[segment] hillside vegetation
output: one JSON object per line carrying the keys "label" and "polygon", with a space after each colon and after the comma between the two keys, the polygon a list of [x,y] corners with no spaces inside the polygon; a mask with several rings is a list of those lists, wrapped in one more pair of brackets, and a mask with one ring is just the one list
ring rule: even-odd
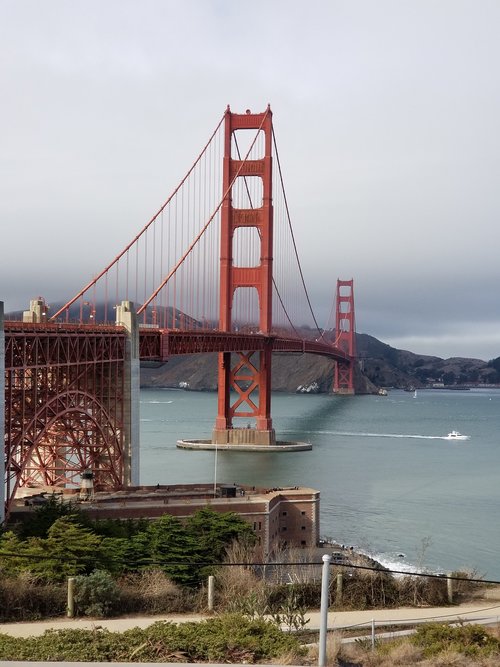
{"label": "hillside vegetation", "polygon": [[[357,345],[358,367],[356,374],[356,393],[376,393],[379,387],[410,388],[420,388],[437,384],[447,386],[485,384],[500,384],[500,358],[489,361],[459,357],[444,359],[435,356],[421,355],[392,347],[367,334],[356,334]],[[178,387],[182,385],[194,391],[214,391],[217,387],[217,354],[172,357],[167,364],[145,367],[141,369],[141,384],[145,387]],[[273,391],[295,392],[301,387],[313,393],[329,393],[333,384],[333,364],[331,360],[312,354],[274,354],[273,359]]]}

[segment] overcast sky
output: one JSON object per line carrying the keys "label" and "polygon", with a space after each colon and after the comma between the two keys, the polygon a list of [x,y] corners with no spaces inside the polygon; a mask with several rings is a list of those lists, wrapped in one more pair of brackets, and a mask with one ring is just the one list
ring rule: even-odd
{"label": "overcast sky", "polygon": [[298,247],[315,309],[326,324],[337,277],[355,280],[357,328],[395,346],[437,356],[467,356],[488,359],[500,356],[500,263],[499,258],[500,168],[500,38],[500,2],[496,0],[331,0],[327,2],[201,0],[0,0],[0,221],[0,296],[7,310],[26,306],[39,293],[51,301],[68,299],[133,237],[177,184],[203,146],[229,102],[233,111],[263,111],[270,102]]}

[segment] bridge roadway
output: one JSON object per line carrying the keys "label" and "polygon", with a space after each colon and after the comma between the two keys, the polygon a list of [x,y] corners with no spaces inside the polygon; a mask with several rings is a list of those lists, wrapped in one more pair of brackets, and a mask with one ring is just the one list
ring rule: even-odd
{"label": "bridge roadway", "polygon": [[173,355],[217,352],[262,351],[270,344],[273,352],[296,353],[311,353],[328,357],[336,361],[349,362],[349,356],[341,350],[325,342],[289,338],[276,335],[269,336],[259,333],[249,334],[245,333],[195,330],[190,331],[172,330],[165,330],[140,327],[140,360],[166,360]]}
{"label": "bridge roadway", "polygon": [[[269,336],[259,333],[221,332],[223,331],[164,329],[139,326],[139,352],[141,360],[167,361],[173,355],[244,351],[248,352],[261,351],[270,345],[273,352],[292,353],[310,353],[324,356],[336,361],[349,363],[350,359],[348,354],[327,342],[292,338],[277,334]],[[100,335],[120,336],[127,334],[122,326],[72,323],[26,323],[14,321],[5,321],[6,344],[10,337],[20,337],[25,339],[48,338],[53,339],[58,337],[73,338]],[[45,358],[46,362],[50,363],[49,359]]]}

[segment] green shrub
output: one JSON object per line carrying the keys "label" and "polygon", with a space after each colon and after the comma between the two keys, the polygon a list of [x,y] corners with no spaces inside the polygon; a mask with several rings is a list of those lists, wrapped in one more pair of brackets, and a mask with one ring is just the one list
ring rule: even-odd
{"label": "green shrub", "polygon": [[33,513],[25,517],[18,527],[19,536],[23,539],[31,537],[47,538],[48,531],[55,521],[62,517],[70,518],[74,521],[82,526],[88,527],[89,521],[87,516],[75,502],[68,502],[61,497],[53,493],[47,497],[47,501],[43,504],[35,508]]}
{"label": "green shrub", "polygon": [[470,656],[489,655],[500,652],[500,641],[494,637],[481,625],[453,626],[443,624],[433,623],[420,626],[412,639],[413,643],[422,648],[425,657],[433,657],[444,651],[453,651]]}
{"label": "green shrub", "polygon": [[199,623],[191,622],[177,625],[166,622],[158,622],[145,629],[134,628],[123,633],[115,633],[104,630],[70,630],[48,631],[41,637],[15,638],[0,634],[0,660],[65,661],[154,662],[190,662],[207,661],[251,663],[269,659],[285,653],[297,656],[302,654],[298,641],[294,637],[282,632],[275,624],[261,619],[251,620],[235,614],[213,618]]}
{"label": "green shrub", "polygon": [[303,583],[285,584],[278,584],[267,587],[269,609],[273,612],[278,611],[282,606],[287,604],[291,589],[293,591],[297,601],[297,605],[309,608],[319,608],[321,597],[321,584],[314,582],[301,582]]}
{"label": "green shrub", "polygon": [[75,578],[75,609],[77,614],[96,617],[104,617],[109,615],[116,611],[120,597],[118,586],[110,574],[104,571],[98,570],[87,576],[79,576]]}

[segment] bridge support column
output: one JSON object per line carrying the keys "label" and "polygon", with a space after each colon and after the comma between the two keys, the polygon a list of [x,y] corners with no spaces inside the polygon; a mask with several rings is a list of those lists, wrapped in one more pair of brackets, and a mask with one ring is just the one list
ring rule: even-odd
{"label": "bridge support column", "polygon": [[123,416],[124,430],[123,479],[124,486],[139,486],[140,420],[139,408],[140,404],[140,367],[139,344],[139,332],[134,304],[129,301],[123,301],[116,309],[116,324],[124,327],[128,331],[124,378]]}
{"label": "bridge support column", "polygon": [[355,320],[353,286],[353,279],[347,281],[337,280],[336,301],[336,337],[335,344],[351,358],[348,362],[336,362],[335,369],[333,391],[338,394],[345,395],[351,395],[355,394],[354,385],[355,343]]}
{"label": "bridge support column", "polygon": [[[220,296],[219,330],[227,332],[234,331],[233,304],[236,289],[254,289],[259,297],[258,331],[270,337],[272,326],[273,207],[272,203],[272,114],[269,108],[263,113],[232,114],[228,108],[225,119],[225,140],[223,178],[223,188],[224,198],[221,211]],[[262,351],[254,352],[219,353],[218,392],[218,413],[212,437],[213,444],[275,444],[275,436],[271,418],[271,343],[267,342]],[[259,262],[258,266],[243,266],[234,264],[233,243],[236,231],[242,228],[255,229],[260,243]],[[252,130],[263,135],[264,154],[257,159],[236,159],[232,157],[233,135],[237,130]],[[258,204],[250,201],[248,208],[233,208],[233,187],[238,189],[238,179],[243,188],[249,178],[260,179],[262,187],[262,202]],[[248,422],[246,427],[236,428],[232,423],[236,417]]]}
{"label": "bridge support column", "polygon": [[5,518],[5,502],[6,482],[5,459],[5,344],[4,321],[4,303],[0,301],[0,395],[1,399],[0,418],[0,472],[1,478],[0,487],[0,524],[2,524]]}
{"label": "bridge support column", "polygon": [[[234,353],[238,361],[231,360],[231,353],[221,353],[219,361],[219,389],[218,414],[212,436],[212,442],[216,444],[241,444],[274,445],[276,441],[270,413],[271,405],[270,397],[271,391],[271,345],[267,344],[265,351],[253,353]],[[249,424],[245,427],[235,428],[232,421],[234,417],[255,419],[255,428],[251,428]],[[236,396],[236,400],[231,404],[231,390]],[[258,396],[253,396],[254,391]]]}
{"label": "bridge support column", "polygon": [[337,361],[336,363],[334,381],[334,393],[341,395],[354,395],[355,391],[354,390],[353,365],[352,363],[346,363]]}

